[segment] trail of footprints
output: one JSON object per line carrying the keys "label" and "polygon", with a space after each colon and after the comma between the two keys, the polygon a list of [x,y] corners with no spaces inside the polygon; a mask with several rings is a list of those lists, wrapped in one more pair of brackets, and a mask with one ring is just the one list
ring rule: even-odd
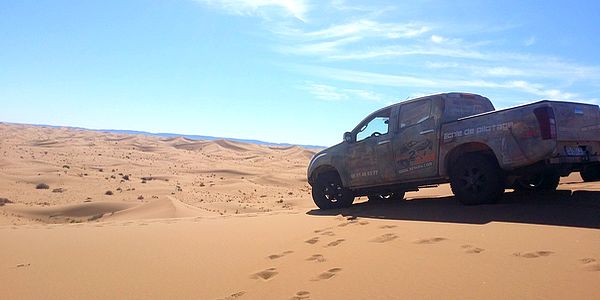
{"label": "trail of footprints", "polygon": [[[323,248],[337,247],[347,240],[340,238],[327,241],[322,239],[326,239],[336,236],[333,226],[316,230],[312,232],[319,235],[303,241],[312,247],[320,244],[324,244]],[[280,273],[274,266],[269,268],[255,273],[249,276],[254,279],[259,279],[263,281],[269,281]],[[314,276],[310,281],[319,281],[328,280],[336,277],[343,269],[339,267],[334,267]],[[538,258],[551,256],[555,252],[543,250],[530,252],[516,252],[511,255],[521,258]],[[579,260],[579,262],[584,270],[591,271],[600,271],[600,262],[594,258],[584,258]],[[384,233],[369,240],[369,242],[378,243],[388,243],[399,239],[398,233]],[[449,241],[444,237],[432,237],[413,241],[413,244],[422,245],[431,245]],[[337,227],[345,227],[351,225],[369,225],[368,221],[360,221],[355,217],[343,218],[343,222],[337,225]],[[484,253],[485,249],[469,244],[460,245],[460,248],[465,254],[479,254]],[[323,263],[327,261],[324,255],[317,253],[304,259],[305,261],[315,263]],[[291,297],[292,300],[310,299],[311,295],[309,291],[301,290]],[[277,260],[295,252],[288,250],[283,252],[266,256],[270,260]],[[234,299],[245,294],[245,290],[224,298],[225,299]],[[377,228],[384,230],[396,228],[398,225],[382,225]]]}

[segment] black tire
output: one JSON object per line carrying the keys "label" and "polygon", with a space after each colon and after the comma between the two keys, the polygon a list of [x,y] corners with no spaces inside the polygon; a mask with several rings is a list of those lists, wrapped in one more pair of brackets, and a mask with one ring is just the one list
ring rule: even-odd
{"label": "black tire", "polygon": [[594,166],[589,166],[580,172],[580,174],[584,182],[589,182],[600,181],[600,165],[592,165]]}
{"label": "black tire", "polygon": [[513,189],[520,192],[535,191],[553,191],[557,189],[560,180],[560,176],[554,172],[546,172],[537,174],[517,179],[513,185]]}
{"label": "black tire", "polygon": [[390,200],[396,201],[403,200],[405,195],[405,192],[389,192],[391,193],[381,194],[377,194],[369,195],[367,196],[370,203],[371,202],[378,202]]}
{"label": "black tire", "polygon": [[451,188],[454,194],[463,205],[472,205],[492,203],[496,202],[502,195],[504,191],[504,178],[503,173],[494,158],[480,154],[473,154],[463,156],[456,161],[451,167],[450,172],[450,180]]}
{"label": "black tire", "polygon": [[354,197],[353,192],[343,186],[340,177],[336,173],[330,172],[318,176],[315,183],[312,188],[312,196],[315,203],[320,209],[336,209],[348,207],[354,202]]}

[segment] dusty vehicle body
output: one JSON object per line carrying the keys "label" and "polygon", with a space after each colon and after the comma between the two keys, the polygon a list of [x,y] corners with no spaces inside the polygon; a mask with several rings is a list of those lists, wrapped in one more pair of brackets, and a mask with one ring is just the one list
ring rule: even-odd
{"label": "dusty vehicle body", "polygon": [[335,208],[350,205],[356,196],[369,196],[370,200],[385,198],[403,198],[405,191],[417,190],[420,186],[450,182],[454,193],[460,201],[466,204],[488,203],[497,200],[506,188],[521,190],[555,189],[561,176],[565,176],[574,171],[588,172],[591,180],[599,180],[600,142],[600,111],[598,105],[545,100],[496,111],[489,99],[475,94],[457,93],[444,93],[413,99],[386,107],[371,114],[361,122],[350,132],[345,133],[343,142],[317,153],[312,159],[308,168],[308,182],[313,186],[313,199],[320,208]]}

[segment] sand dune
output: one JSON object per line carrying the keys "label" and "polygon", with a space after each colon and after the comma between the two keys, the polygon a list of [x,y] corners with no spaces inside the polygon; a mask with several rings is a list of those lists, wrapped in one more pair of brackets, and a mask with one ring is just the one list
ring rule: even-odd
{"label": "sand dune", "polygon": [[11,205],[6,207],[6,211],[10,212],[16,215],[28,218],[35,221],[40,221],[50,223],[63,223],[89,221],[95,220],[101,218],[104,214],[113,213],[127,209],[135,205],[134,203],[120,202],[90,202],[86,203],[62,205],[40,206],[35,207],[19,205]]}
{"label": "sand dune", "polygon": [[124,220],[155,219],[178,218],[200,216],[205,215],[205,213],[194,206],[187,205],[172,197],[167,197],[162,199],[156,199],[149,202],[134,203],[132,202],[113,202],[107,201],[78,203],[80,204],[56,205],[43,206],[7,205],[6,211],[18,216],[41,222],[50,223],[77,223],[89,221]]}
{"label": "sand dune", "polygon": [[102,218],[103,221],[116,220],[128,220],[151,219],[160,219],[177,218],[192,217],[204,215],[204,212],[193,206],[187,205],[172,197],[167,197],[163,199],[158,199],[148,203],[141,204],[121,210],[115,212]]}
{"label": "sand dune", "polygon": [[312,202],[305,172],[309,159],[317,151],[298,147],[270,147],[227,141],[194,141],[179,137],[165,138],[103,133],[72,129],[0,124],[0,230],[3,254],[0,259],[0,299],[83,299],[130,298],[261,299],[600,299],[600,183],[583,183],[577,173],[563,180],[555,193],[521,194],[508,190],[499,204],[467,207],[459,205],[451,195],[448,185],[435,186],[408,193],[406,201],[370,203],[363,197],[347,210],[318,211]]}

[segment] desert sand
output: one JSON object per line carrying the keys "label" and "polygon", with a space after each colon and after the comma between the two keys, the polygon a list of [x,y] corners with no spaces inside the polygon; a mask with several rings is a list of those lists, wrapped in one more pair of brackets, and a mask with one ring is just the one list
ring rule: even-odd
{"label": "desert sand", "polygon": [[208,141],[103,133],[83,130],[0,123],[0,299],[184,298],[202,299],[600,299],[600,183],[583,183],[577,173],[563,179],[556,193],[518,194],[508,189],[499,204],[465,207],[456,203],[447,184],[408,193],[406,201],[371,203],[359,198],[351,208],[322,212],[313,205],[305,175],[308,162],[316,150],[297,147],[271,147],[220,140]]}

